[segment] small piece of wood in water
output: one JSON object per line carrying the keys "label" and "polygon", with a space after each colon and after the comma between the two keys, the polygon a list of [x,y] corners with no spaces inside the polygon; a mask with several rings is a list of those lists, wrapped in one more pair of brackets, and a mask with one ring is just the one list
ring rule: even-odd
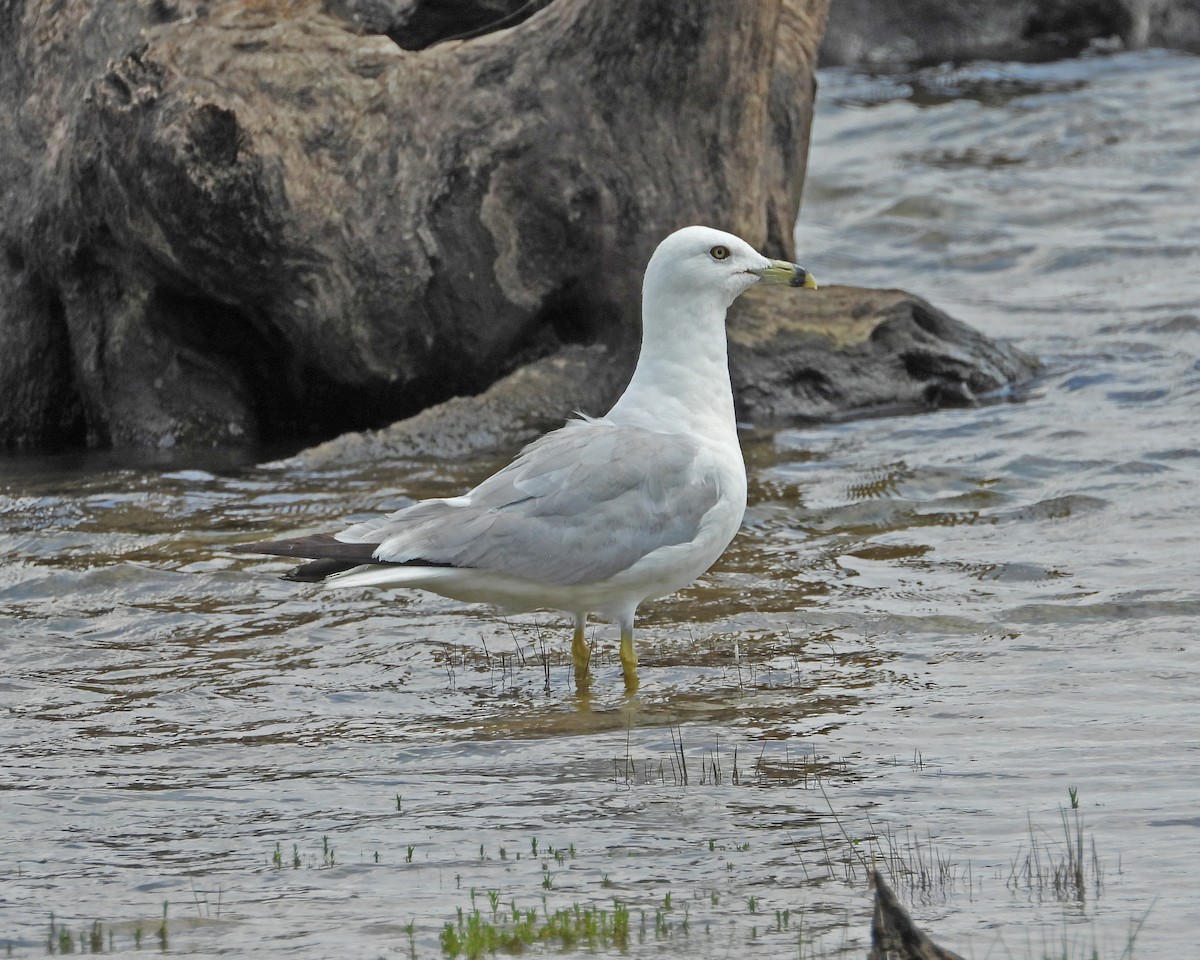
{"label": "small piece of wood in water", "polygon": [[872,943],[867,960],[964,960],[961,956],[932,942],[915,924],[900,904],[895,894],[882,878],[878,871],[872,871],[871,882],[875,890],[875,900],[871,934]]}

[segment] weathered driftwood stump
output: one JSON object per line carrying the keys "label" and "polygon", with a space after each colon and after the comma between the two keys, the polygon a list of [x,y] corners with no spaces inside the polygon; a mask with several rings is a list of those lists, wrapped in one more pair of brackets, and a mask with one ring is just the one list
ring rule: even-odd
{"label": "weathered driftwood stump", "polygon": [[[813,94],[813,67],[828,0],[757,0],[753,3],[556,0],[511,29],[409,51],[375,28],[403,38],[413,3],[348,0],[154,0],[150,2],[10,0],[0,10],[0,446],[229,444],[330,435],[344,428],[382,425],[454,395],[477,392],[520,363],[573,343],[603,343],[623,357],[636,347],[640,273],[657,240],[676,227],[700,221],[735,231],[773,255],[787,256],[802,183]],[[426,17],[426,33],[448,29]]]}

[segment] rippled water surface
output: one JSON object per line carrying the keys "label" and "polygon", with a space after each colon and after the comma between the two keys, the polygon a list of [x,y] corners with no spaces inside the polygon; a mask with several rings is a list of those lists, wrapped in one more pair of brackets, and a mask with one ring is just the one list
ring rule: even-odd
{"label": "rippled water surface", "polygon": [[1150,53],[1036,66],[1003,65],[926,72],[903,82],[824,72],[799,242],[802,258],[824,281],[905,287],[1045,360],[1045,376],[1021,396],[971,409],[745,434],[753,498],[742,536],[701,585],[648,608],[641,623],[642,691],[622,695],[614,627],[594,628],[599,678],[586,698],[570,682],[568,626],[549,614],[508,619],[425,594],[336,593],[277,581],[286,563],[230,555],[223,546],[261,534],[307,530],[460,488],[498,465],[417,462],[317,474],[215,463],[127,468],[102,459],[4,462],[0,532],[0,941],[18,956],[43,955],[52,912],[76,934],[98,918],[115,949],[158,949],[164,900],[170,953],[317,957],[440,957],[439,934],[459,911],[566,906],[628,904],[631,955],[802,957],[865,953],[870,903],[863,870],[873,856],[933,937],[969,957],[1128,956],[1185,956],[1200,925],[1200,664],[1197,521],[1200,510],[1200,59]]}

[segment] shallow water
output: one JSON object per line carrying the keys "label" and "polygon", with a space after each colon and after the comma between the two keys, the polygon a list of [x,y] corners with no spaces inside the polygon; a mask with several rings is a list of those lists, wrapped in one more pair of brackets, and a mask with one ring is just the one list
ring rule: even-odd
{"label": "shallow water", "polygon": [[[1135,956],[1187,955],[1200,921],[1192,890],[1200,878],[1200,706],[1196,526],[1200,502],[1200,226],[1200,59],[1151,52],[1036,66],[996,65],[924,73],[903,82],[824,72],[799,241],[802,260],[824,281],[905,287],[1046,361],[1046,374],[1023,394],[973,409],[745,434],[752,502],[742,536],[699,586],[647,608],[640,622],[641,692],[622,695],[614,627],[594,628],[598,679],[586,698],[570,682],[568,625],[549,614],[508,619],[422,594],[334,593],[277,581],[286,563],[233,556],[221,547],[260,534],[311,529],[459,489],[497,465],[415,462],[309,475],[215,461],[127,468],[101,457],[4,462],[0,525],[0,940],[18,956],[43,955],[51,911],[75,933],[99,918],[117,949],[155,949],[165,900],[170,952],[310,957],[439,956],[441,927],[497,891],[499,906],[630,905],[630,954],[787,957],[866,952],[870,904],[863,871],[873,855],[933,937],[968,957],[1123,956],[1136,929]],[[1080,877],[1054,875],[1067,854],[1062,817],[1084,844]]]}

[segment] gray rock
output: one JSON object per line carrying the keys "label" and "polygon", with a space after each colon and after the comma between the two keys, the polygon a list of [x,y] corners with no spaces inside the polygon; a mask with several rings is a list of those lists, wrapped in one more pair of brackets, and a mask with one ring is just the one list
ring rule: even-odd
{"label": "gray rock", "polygon": [[822,420],[852,414],[915,411],[934,407],[969,405],[991,393],[1028,379],[1037,370],[1037,361],[1016,348],[992,340],[916,296],[900,290],[873,290],[851,287],[827,287],[798,298],[781,298],[762,288],[753,288],[736,303],[730,319],[730,367],[740,419],[759,424],[806,419]]}
{"label": "gray rock", "polygon": [[[989,393],[1029,378],[1037,369],[1036,361],[1014,348],[993,341],[913,295],[900,291],[834,287],[792,292],[754,288],[739,299],[729,314],[730,365],[739,419],[759,425],[826,419],[851,413],[908,412],[973,403]],[[282,463],[287,467],[321,469],[349,463],[426,456],[453,458],[511,450],[560,424],[575,411],[601,416],[622,392],[632,370],[628,358],[597,347],[575,347],[519,369],[478,396],[452,399],[381,430],[347,434],[309,449]]]}
{"label": "gray rock", "polygon": [[628,380],[629,371],[602,346],[571,346],[556,354],[521,367],[476,396],[453,398],[380,430],[347,433],[279,462],[283,466],[320,470],[344,464],[413,457],[460,459],[481,453],[511,450],[558,426],[576,411],[597,415],[607,409]]}

